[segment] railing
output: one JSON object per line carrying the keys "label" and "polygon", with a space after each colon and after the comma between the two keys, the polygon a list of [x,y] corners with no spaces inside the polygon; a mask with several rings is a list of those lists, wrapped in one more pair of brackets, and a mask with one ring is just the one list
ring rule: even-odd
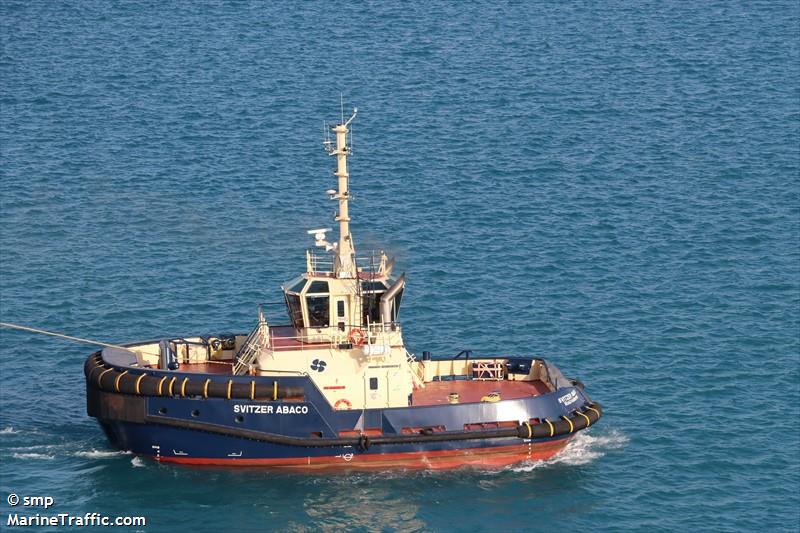
{"label": "railing", "polygon": [[263,313],[262,307],[259,305],[258,323],[248,336],[236,356],[233,371],[233,375],[242,375],[248,373],[252,365],[265,347],[269,346],[269,337],[268,335],[269,327]]}
{"label": "railing", "polygon": [[[272,330],[275,328],[270,328],[269,338],[270,342],[270,346],[273,352],[288,351],[303,351],[311,349],[319,349],[323,347],[333,348],[335,344],[335,337],[326,333],[322,333],[311,335],[289,335],[277,334]],[[285,328],[290,326],[281,326]]]}
{"label": "railing", "polygon": [[333,272],[334,262],[333,256],[327,255],[321,256],[308,249],[306,253],[307,261],[307,272],[311,273],[324,272]]}
{"label": "railing", "polygon": [[[385,271],[388,259],[386,255],[382,252],[370,251],[367,255],[356,256],[356,265],[361,271],[368,272],[380,272]],[[311,250],[307,250],[306,254],[307,260],[307,272],[314,273],[324,273],[333,272],[334,268],[334,257],[331,255],[320,255]]]}
{"label": "railing", "polygon": [[395,322],[385,323],[379,322],[377,323],[368,323],[367,325],[357,326],[347,326],[350,327],[358,327],[369,333],[376,334],[392,332],[402,333],[402,328],[400,322]]}
{"label": "railing", "polygon": [[419,366],[415,369],[414,365],[417,361],[415,355],[406,350],[406,362],[412,377],[412,380],[414,388],[425,388],[424,377],[424,367]]}
{"label": "railing", "polygon": [[371,324],[366,326],[354,325],[344,325],[344,331],[335,326],[323,328],[321,333],[301,335],[289,335],[281,334],[280,329],[298,331],[291,326],[273,326],[269,328],[269,345],[274,352],[296,350],[319,349],[321,345],[326,345],[330,349],[340,349],[344,345],[354,345],[350,337],[352,329],[358,329],[364,333],[366,337],[362,345],[388,345],[392,339],[386,339],[392,333],[401,334],[401,326],[397,323],[391,324]]}

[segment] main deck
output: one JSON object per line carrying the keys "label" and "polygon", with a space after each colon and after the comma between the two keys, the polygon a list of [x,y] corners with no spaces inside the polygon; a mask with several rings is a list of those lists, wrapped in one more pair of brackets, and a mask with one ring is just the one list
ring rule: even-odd
{"label": "main deck", "polygon": [[[458,403],[477,403],[495,392],[501,400],[517,399],[540,396],[551,391],[542,380],[523,381],[505,380],[487,380],[453,379],[454,380],[431,381],[412,391],[411,406],[423,406],[444,405],[450,403],[450,394],[458,394]],[[185,363],[181,365],[181,371],[201,374],[232,375],[232,364],[228,362],[216,361],[209,362],[197,362]]]}
{"label": "main deck", "polygon": [[459,397],[459,403],[466,403],[481,402],[483,398],[493,393],[498,393],[501,400],[516,399],[539,396],[549,392],[547,385],[540,380],[530,381],[516,381],[504,380],[492,381],[470,380],[452,380],[448,381],[436,381],[425,383],[425,387],[416,389],[412,394],[412,405],[417,406],[438,405],[449,404],[450,393],[457,393]]}

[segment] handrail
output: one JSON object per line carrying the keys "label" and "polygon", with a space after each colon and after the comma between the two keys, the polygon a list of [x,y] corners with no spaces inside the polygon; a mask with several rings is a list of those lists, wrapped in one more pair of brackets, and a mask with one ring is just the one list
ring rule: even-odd
{"label": "handrail", "polygon": [[[328,255],[319,254],[310,248],[307,252],[307,271],[311,273],[326,273],[333,272],[335,261],[333,257]],[[364,271],[369,272],[376,271],[380,272],[386,270],[386,258],[384,253],[373,250],[366,255],[355,256],[355,260],[356,266]],[[329,267],[329,270],[320,270],[319,267],[325,268]]]}
{"label": "handrail", "polygon": [[[385,329],[380,323],[368,326],[347,326],[343,332],[337,328],[322,328],[326,330],[316,334],[296,335],[286,335],[276,334],[275,330],[275,326],[270,327],[269,336],[271,349],[276,352],[281,351],[312,349],[318,348],[321,345],[329,345],[332,349],[337,348],[342,344],[350,344],[351,342],[348,335],[351,328],[356,328],[363,329],[368,335],[373,335],[379,339],[387,334],[391,330]],[[295,342],[298,344],[293,344],[286,346],[281,346],[282,342]],[[399,325],[393,331],[400,331]],[[380,341],[373,344],[382,344]],[[282,326],[294,329],[290,326]]]}
{"label": "handrail", "polygon": [[405,349],[406,357],[406,363],[410,372],[412,379],[412,383],[414,388],[425,388],[424,377],[424,367],[419,366],[415,371],[413,364],[417,362],[416,357],[414,354]]}
{"label": "handrail", "polygon": [[235,362],[232,371],[234,375],[241,375],[250,369],[251,364],[255,361],[261,351],[264,347],[269,346],[269,327],[264,317],[261,305],[259,305],[258,322],[255,328],[251,331],[235,357]]}

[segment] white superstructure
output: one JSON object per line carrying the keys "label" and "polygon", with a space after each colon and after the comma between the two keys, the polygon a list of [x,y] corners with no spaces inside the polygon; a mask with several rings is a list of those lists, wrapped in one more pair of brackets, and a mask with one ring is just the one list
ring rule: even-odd
{"label": "white superstructure", "polygon": [[350,225],[349,205],[350,193],[347,160],[352,152],[348,142],[349,128],[357,113],[355,108],[350,118],[330,128],[335,135],[335,147],[327,135],[324,143],[326,150],[337,158],[337,189],[327,191],[331,199],[339,203],[335,219],[339,224],[338,239],[331,243],[326,239],[330,228],[308,230],[320,251],[307,251],[305,273],[287,282],[283,287],[290,324],[286,326],[272,326],[266,323],[263,313],[259,312],[259,323],[239,353],[234,372],[264,375],[309,375],[331,404],[340,409],[354,409],[407,406],[414,387],[422,386],[422,368],[405,349],[398,317],[406,276],[392,277],[393,262],[382,252],[357,257]]}

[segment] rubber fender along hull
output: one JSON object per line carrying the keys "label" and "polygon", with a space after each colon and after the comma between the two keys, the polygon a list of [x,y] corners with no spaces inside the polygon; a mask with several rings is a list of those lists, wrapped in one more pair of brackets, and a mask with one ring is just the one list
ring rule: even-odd
{"label": "rubber fender along hull", "polygon": [[163,371],[156,372],[148,369],[122,370],[108,365],[103,361],[101,352],[96,352],[85,361],[84,370],[87,382],[104,391],[144,396],[196,396],[208,398],[279,400],[285,398],[303,395],[303,387],[283,387],[277,380],[273,381],[262,379],[248,379],[228,377],[222,375],[172,376]]}

